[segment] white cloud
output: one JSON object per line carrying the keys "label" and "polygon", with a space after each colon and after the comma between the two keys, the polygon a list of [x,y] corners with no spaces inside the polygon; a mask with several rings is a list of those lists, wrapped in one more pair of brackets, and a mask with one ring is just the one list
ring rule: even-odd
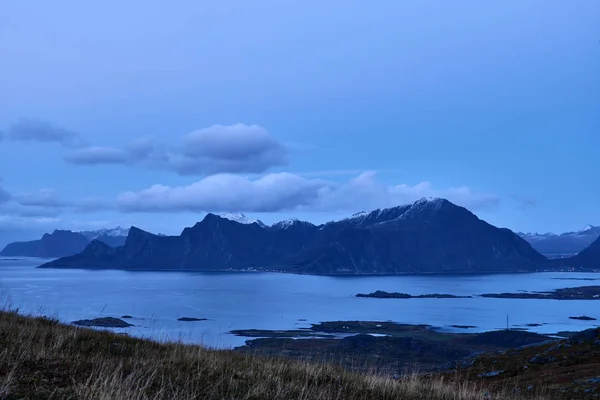
{"label": "white cloud", "polygon": [[77,165],[108,164],[122,164],[126,165],[141,164],[149,167],[170,170],[182,175],[208,175],[222,173],[261,173],[272,167],[287,164],[287,149],[280,143],[264,128],[257,125],[234,124],[229,126],[215,125],[195,131],[184,136],[180,145],[172,145],[147,138],[136,140],[124,149],[108,147],[91,147],[72,151],[66,154],[65,161]]}
{"label": "white cloud", "polygon": [[413,186],[404,184],[388,185],[378,182],[374,172],[365,172],[345,183],[339,183],[318,179],[309,179],[289,173],[274,173],[255,179],[226,174],[214,175],[187,186],[173,187],[159,184],[137,192],[132,191],[123,193],[117,198],[117,207],[124,212],[179,212],[183,211],[200,212],[271,212],[286,211],[309,212],[349,212],[394,206],[411,202],[423,197],[443,197],[458,204],[474,210],[498,205],[499,199],[496,195],[477,192],[468,187],[436,189],[428,182],[422,182]]}

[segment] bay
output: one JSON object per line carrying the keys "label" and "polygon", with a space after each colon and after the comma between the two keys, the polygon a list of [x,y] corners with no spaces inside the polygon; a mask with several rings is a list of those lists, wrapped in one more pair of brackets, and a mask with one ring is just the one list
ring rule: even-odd
{"label": "bay", "polygon": [[[187,343],[199,343],[216,348],[228,348],[243,345],[246,339],[227,333],[235,329],[295,329],[326,321],[347,320],[392,321],[411,324],[430,324],[444,331],[459,332],[477,332],[505,328],[507,315],[512,327],[533,323],[545,324],[528,330],[547,334],[568,330],[582,330],[599,325],[597,321],[570,320],[569,316],[586,315],[600,319],[600,301],[582,300],[538,300],[500,299],[476,297],[465,299],[389,299],[355,298],[355,294],[380,290],[413,294],[441,293],[466,296],[489,293],[550,290],[565,287],[596,285],[595,281],[577,280],[583,278],[599,279],[600,275],[589,273],[542,273],[487,275],[431,275],[340,277],[298,275],[274,273],[250,273],[135,272],[112,270],[35,269],[46,260],[21,258],[17,259],[0,259],[0,306],[17,307],[22,313],[55,317],[64,322],[108,316],[117,317],[128,315],[135,317],[127,321],[137,326],[117,331],[157,340],[181,340]],[[181,317],[208,318],[207,321],[187,322],[177,321]],[[468,330],[453,328],[450,325],[472,325],[478,327]]]}

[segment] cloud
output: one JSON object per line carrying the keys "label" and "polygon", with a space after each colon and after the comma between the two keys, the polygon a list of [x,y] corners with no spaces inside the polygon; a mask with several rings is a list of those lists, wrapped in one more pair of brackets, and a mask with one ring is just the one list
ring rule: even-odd
{"label": "cloud", "polygon": [[64,158],[68,163],[79,165],[112,164],[126,164],[132,162],[129,153],[123,150],[109,147],[86,147],[88,148],[76,149],[66,154]]}
{"label": "cloud", "polygon": [[17,122],[8,128],[7,136],[10,140],[17,141],[33,141],[49,143],[53,142],[58,143],[65,147],[76,147],[82,145],[83,141],[77,133],[58,126],[46,121],[35,119],[22,119]]}
{"label": "cloud", "polygon": [[25,206],[29,206],[34,207],[38,206],[47,207],[61,207],[61,201],[58,199],[56,191],[52,189],[41,189],[40,191],[34,192],[25,193],[14,196],[14,198],[20,205]]}
{"label": "cloud", "polygon": [[22,217],[56,217],[62,213],[67,211],[71,212],[84,213],[114,209],[114,202],[108,201],[102,199],[90,197],[76,200],[63,200],[54,189],[42,189],[37,191],[12,195],[9,200],[0,206],[0,214]]}
{"label": "cloud", "polygon": [[287,148],[280,143],[264,128],[257,125],[234,124],[229,126],[215,125],[192,132],[183,137],[180,145],[175,146],[148,138],[139,139],[122,149],[106,147],[90,147],[69,152],[65,156],[65,162],[77,165],[106,164],[120,164],[127,165],[140,164],[153,168],[170,170],[182,175],[209,175],[223,173],[262,173],[274,166],[287,165]]}
{"label": "cloud", "polygon": [[[60,210],[53,206],[48,202],[42,205],[38,198],[31,195],[26,195],[23,197],[15,196],[2,186],[2,180],[0,177],[0,221],[4,221],[4,226],[10,220],[16,220],[23,221],[28,218],[33,217],[54,217],[60,213]],[[44,190],[39,192],[36,196],[40,198],[49,196],[49,192]]]}
{"label": "cloud", "polygon": [[0,204],[2,204],[8,202],[12,197],[10,193],[2,186],[2,181],[0,177]]}
{"label": "cloud", "polygon": [[171,187],[159,184],[137,192],[125,192],[118,196],[117,207],[123,212],[180,212],[184,211],[199,212],[276,212],[285,211],[308,212],[351,212],[399,205],[409,203],[423,197],[442,197],[473,210],[492,207],[498,204],[499,198],[495,195],[476,192],[468,187],[436,189],[428,182],[422,182],[413,186],[404,184],[396,185],[388,185],[378,182],[374,172],[366,172],[345,183],[337,183],[320,179],[308,179],[291,173],[272,173],[257,179],[251,179],[229,174],[212,175],[188,186]]}
{"label": "cloud", "polygon": [[190,133],[183,138],[183,146],[182,157],[176,167],[181,174],[188,174],[237,173],[241,172],[250,173],[260,173],[273,166],[287,164],[286,149],[270,135],[266,129],[256,125],[235,124],[230,126],[216,125]]}
{"label": "cloud", "polygon": [[511,198],[518,203],[519,207],[523,209],[528,209],[537,207],[537,201],[535,198],[524,196],[516,195],[512,195]]}
{"label": "cloud", "polygon": [[56,223],[60,222],[60,218],[46,217],[32,217],[22,216],[3,214],[0,213],[0,231],[5,230],[12,231],[18,229],[32,229],[36,227],[31,225],[41,225],[45,226],[50,229],[55,229]]}

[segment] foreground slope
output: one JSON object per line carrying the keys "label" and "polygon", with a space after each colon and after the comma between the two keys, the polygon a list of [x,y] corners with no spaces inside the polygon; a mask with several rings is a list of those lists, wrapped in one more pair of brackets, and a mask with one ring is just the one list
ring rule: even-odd
{"label": "foreground slope", "polygon": [[[390,377],[358,374],[325,363],[310,363],[272,358],[263,358],[226,351],[208,350],[202,347],[177,344],[161,344],[111,333],[67,326],[42,318],[28,318],[9,312],[0,312],[0,396],[4,399],[184,399],[238,399],[242,400],[279,399],[365,400],[388,399],[450,399],[479,400],[484,398],[486,389],[462,382],[445,382],[438,378],[411,376],[395,380]],[[494,399],[510,399],[499,394]]]}
{"label": "foreground slope", "polygon": [[[493,388],[510,387],[518,387],[523,394],[534,392],[541,389],[547,394],[554,398],[567,399],[600,399],[600,328],[595,328],[573,334],[570,338],[538,345],[525,346],[498,353],[489,353],[474,357],[466,368],[460,369],[459,374],[470,380],[479,382],[484,381]],[[450,372],[447,377],[452,378],[456,372]]]}
{"label": "foreground slope", "polygon": [[320,226],[296,220],[279,223],[269,227],[256,223],[241,223],[209,213],[202,221],[183,231],[180,236],[160,237],[132,227],[124,245],[116,249],[94,242],[80,254],[46,263],[43,267],[72,268],[101,268],[169,270],[235,270],[251,268],[315,274],[362,274],[444,272],[512,272],[536,270],[545,266],[548,260],[530,246],[526,241],[507,229],[499,229],[481,220],[467,210],[442,199],[422,200],[413,204],[370,212]]}

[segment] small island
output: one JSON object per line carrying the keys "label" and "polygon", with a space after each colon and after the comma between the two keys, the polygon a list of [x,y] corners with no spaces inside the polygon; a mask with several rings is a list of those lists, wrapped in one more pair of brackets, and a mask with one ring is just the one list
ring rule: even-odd
{"label": "small island", "polygon": [[539,292],[502,293],[496,294],[482,294],[481,297],[494,298],[528,299],[539,299],[562,300],[600,300],[600,286],[584,286],[582,287],[578,287],[557,289],[553,291]]}
{"label": "small island", "polygon": [[182,317],[177,319],[179,320],[177,321],[187,322],[204,321],[208,320],[206,318],[202,318],[186,317]]}
{"label": "small island", "polygon": [[583,315],[581,316],[573,316],[569,317],[569,319],[578,320],[589,321],[598,320],[595,318]]}
{"label": "small island", "polygon": [[470,298],[473,296],[459,296],[448,294],[432,294],[416,295],[412,295],[405,293],[393,292],[389,292],[378,290],[369,294],[358,293],[355,297],[370,298],[392,298],[396,299],[431,298],[443,299],[458,298]]}
{"label": "small island", "polygon": [[135,326],[120,319],[112,317],[102,317],[102,318],[78,320],[71,323],[78,326],[89,327],[95,327],[118,328],[125,328]]}

